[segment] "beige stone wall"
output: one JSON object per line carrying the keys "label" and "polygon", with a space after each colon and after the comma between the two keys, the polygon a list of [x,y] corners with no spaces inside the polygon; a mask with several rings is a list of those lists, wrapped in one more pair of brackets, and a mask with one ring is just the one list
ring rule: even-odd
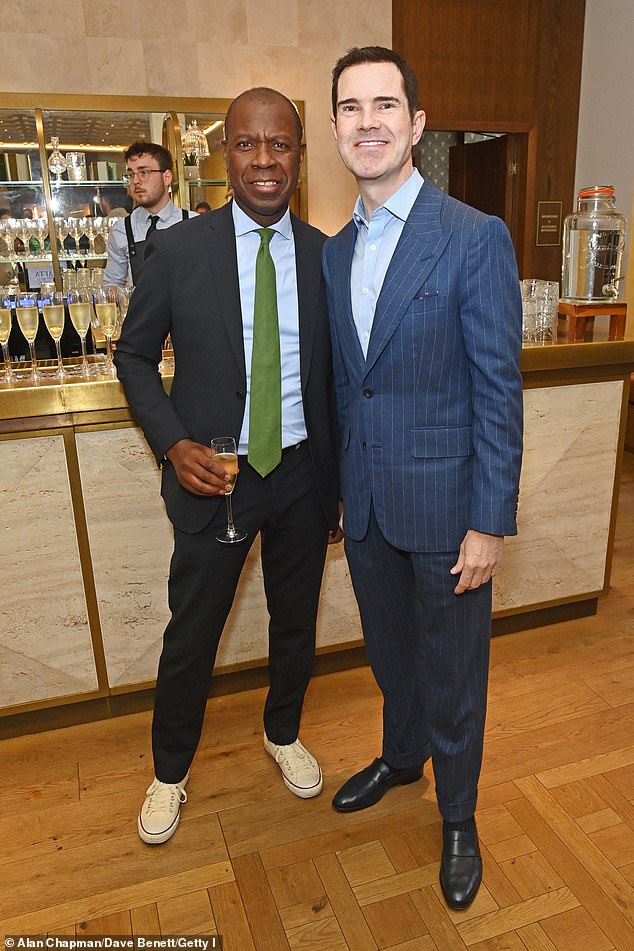
{"label": "beige stone wall", "polygon": [[23,0],[3,6],[0,36],[0,90],[7,92],[76,92],[98,94],[232,97],[252,85],[269,85],[305,102],[309,176],[309,214],[311,222],[331,234],[340,228],[350,216],[355,195],[354,183],[339,161],[329,127],[329,73],[336,58],[350,46],[372,44],[391,45],[391,0],[227,0],[223,3],[186,0],[57,0],[49,5],[38,0]]}

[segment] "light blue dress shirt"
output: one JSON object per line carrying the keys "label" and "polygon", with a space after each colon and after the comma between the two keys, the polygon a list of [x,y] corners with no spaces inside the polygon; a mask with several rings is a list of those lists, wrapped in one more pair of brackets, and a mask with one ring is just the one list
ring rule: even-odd
{"label": "light blue dress shirt", "polygon": [[[275,232],[269,246],[276,272],[276,278],[281,367],[282,421],[282,448],[291,446],[307,438],[301,390],[298,297],[294,238],[289,210],[271,227]],[[260,236],[255,229],[263,227],[248,217],[233,200],[232,209],[235,232],[247,383],[245,412],[238,448],[239,455],[248,453],[251,361],[252,356],[256,258],[260,245]]]}
{"label": "light blue dress shirt", "polygon": [[400,237],[406,220],[410,213],[424,180],[415,168],[409,179],[382,205],[377,208],[368,221],[360,195],[355,205],[353,219],[357,227],[357,232],[351,268],[351,302],[354,321],[363,353],[367,357],[368,346],[377,302],[386,273]]}
{"label": "light blue dress shirt", "polygon": [[[108,258],[104,274],[104,284],[123,286],[127,283],[132,283],[131,271],[129,265],[129,252],[124,220],[122,216],[115,223],[110,232],[108,240]],[[130,215],[134,242],[145,241],[150,224],[150,214],[145,207],[137,206]],[[182,209],[169,200],[158,213],[157,230],[162,230],[182,221]],[[197,212],[189,211],[189,219],[197,216]]]}

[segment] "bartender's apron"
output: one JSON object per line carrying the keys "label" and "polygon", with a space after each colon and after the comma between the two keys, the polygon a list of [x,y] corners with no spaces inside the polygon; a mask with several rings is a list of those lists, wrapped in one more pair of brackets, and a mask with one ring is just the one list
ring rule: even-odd
{"label": "bartender's apron", "polygon": [[[129,259],[132,277],[132,284],[136,287],[144,263],[145,253],[146,239],[139,241],[134,240],[131,221],[131,216],[127,216],[124,220],[124,224],[126,233],[129,255]],[[186,221],[189,217],[188,210],[182,208],[182,219]],[[149,234],[151,229],[147,229]]]}

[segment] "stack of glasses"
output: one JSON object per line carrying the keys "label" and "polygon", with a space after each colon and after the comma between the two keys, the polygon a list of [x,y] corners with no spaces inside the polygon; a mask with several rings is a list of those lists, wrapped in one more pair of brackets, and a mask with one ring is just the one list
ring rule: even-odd
{"label": "stack of glasses", "polygon": [[536,279],[526,279],[520,282],[522,302],[522,338],[524,343],[551,343],[556,341],[559,298],[559,284],[555,282]]}

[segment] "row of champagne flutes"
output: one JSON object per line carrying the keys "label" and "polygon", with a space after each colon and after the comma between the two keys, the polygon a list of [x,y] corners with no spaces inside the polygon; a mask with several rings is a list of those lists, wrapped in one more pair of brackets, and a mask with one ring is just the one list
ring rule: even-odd
{"label": "row of champagne flutes", "polygon": [[[120,288],[110,285],[88,289],[74,287],[65,295],[51,284],[42,286],[39,297],[36,291],[20,292],[16,295],[3,293],[0,297],[0,342],[3,351],[6,382],[13,382],[14,372],[8,348],[8,342],[11,331],[13,308],[20,329],[29,346],[31,363],[29,379],[37,384],[44,376],[53,376],[59,381],[70,375],[79,374],[87,379],[93,374],[87,355],[86,338],[91,325],[101,328],[106,340],[107,352],[105,366],[97,368],[99,373],[114,374],[114,365],[112,355],[112,338],[120,328],[121,323],[125,316],[133,287]],[[45,325],[55,344],[58,365],[51,370],[38,365],[35,349],[35,341],[38,330],[40,305]],[[64,364],[60,345],[65,323],[67,309],[73,326],[80,337],[82,353],[82,360],[79,367]]]}
{"label": "row of champagne flutes", "polygon": [[[76,217],[58,217],[54,218],[57,247],[65,256],[82,257],[89,255],[94,256],[105,253],[110,230],[118,219],[116,216],[100,217]],[[47,218],[5,218],[0,220],[0,256],[5,260],[18,260],[28,257],[49,259],[51,257],[49,228]],[[73,238],[75,245],[74,251],[65,250],[64,243],[69,236]],[[88,240],[88,248],[80,249],[80,241],[83,236]],[[101,239],[99,251],[96,246],[97,239]]]}

